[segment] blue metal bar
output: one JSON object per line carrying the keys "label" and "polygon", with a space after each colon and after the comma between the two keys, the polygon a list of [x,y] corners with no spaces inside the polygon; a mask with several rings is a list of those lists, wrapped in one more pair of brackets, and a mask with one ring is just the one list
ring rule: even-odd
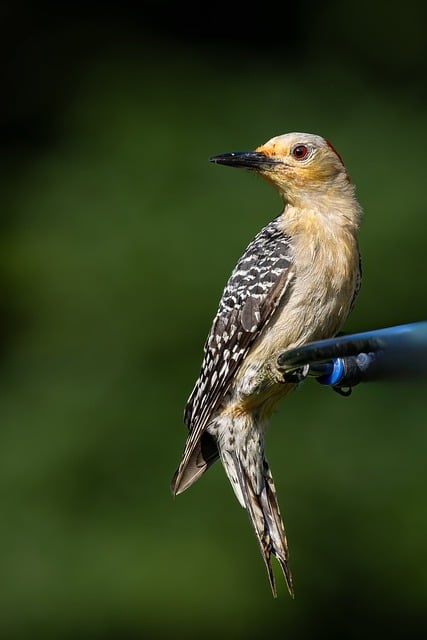
{"label": "blue metal bar", "polygon": [[347,335],[311,343],[282,353],[278,359],[278,367],[284,371],[297,370],[309,364],[308,375],[315,376],[319,383],[336,387],[351,387],[360,382],[382,379],[403,379],[427,376],[427,322],[423,321],[360,333]]}

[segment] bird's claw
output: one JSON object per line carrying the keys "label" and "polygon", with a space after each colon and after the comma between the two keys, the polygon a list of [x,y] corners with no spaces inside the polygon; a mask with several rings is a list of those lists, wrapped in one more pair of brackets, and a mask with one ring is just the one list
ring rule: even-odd
{"label": "bird's claw", "polygon": [[309,365],[307,364],[292,370],[288,370],[283,373],[283,382],[288,383],[299,384],[304,381],[307,376],[309,372]]}

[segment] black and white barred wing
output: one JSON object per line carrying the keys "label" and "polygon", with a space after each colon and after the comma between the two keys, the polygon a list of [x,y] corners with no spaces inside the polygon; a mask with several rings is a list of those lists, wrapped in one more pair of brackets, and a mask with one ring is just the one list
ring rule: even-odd
{"label": "black and white barred wing", "polygon": [[190,431],[180,466],[173,480],[173,489],[175,493],[181,492],[193,483],[217,457],[217,450],[212,438],[205,430],[212,415],[222,403],[235,374],[252,345],[268,322],[283,295],[289,288],[293,276],[290,240],[278,228],[276,219],[261,231],[250,244],[236,265],[224,290],[216,316],[204,347],[204,357],[200,375],[186,406],[184,419]]}

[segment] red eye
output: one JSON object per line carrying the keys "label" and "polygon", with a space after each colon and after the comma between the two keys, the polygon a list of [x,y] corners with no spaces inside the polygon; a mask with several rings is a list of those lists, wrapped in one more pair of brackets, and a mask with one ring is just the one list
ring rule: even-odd
{"label": "red eye", "polygon": [[307,155],[308,154],[308,150],[307,146],[303,145],[296,145],[292,150],[292,155],[295,159],[300,160],[304,159]]}

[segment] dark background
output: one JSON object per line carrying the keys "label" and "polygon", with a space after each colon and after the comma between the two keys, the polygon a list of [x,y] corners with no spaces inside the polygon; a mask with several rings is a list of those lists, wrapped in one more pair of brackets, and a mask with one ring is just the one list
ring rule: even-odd
{"label": "dark background", "polygon": [[0,638],[115,639],[188,637],[255,638],[269,634],[291,638],[424,637],[427,615],[426,397],[424,383],[374,383],[356,388],[348,400],[310,381],[282,405],[272,422],[266,445],[288,531],[296,595],[292,602],[277,571],[279,598],[273,601],[255,539],[219,464],[183,496],[172,500],[168,486],[185,444],[182,410],[200,366],[202,346],[226,278],[241,252],[258,229],[281,210],[277,195],[255,176],[210,165],[206,159],[220,152],[253,148],[280,132],[307,131],[327,137],[343,156],[365,212],[360,240],[364,269],[364,285],[346,331],[366,330],[427,319],[426,272],[426,24],[424,3],[409,1],[400,6],[362,1],[349,4],[331,0],[321,3],[168,5],[135,5],[123,2],[4,3],[1,7],[0,191],[2,198],[0,248]]}

